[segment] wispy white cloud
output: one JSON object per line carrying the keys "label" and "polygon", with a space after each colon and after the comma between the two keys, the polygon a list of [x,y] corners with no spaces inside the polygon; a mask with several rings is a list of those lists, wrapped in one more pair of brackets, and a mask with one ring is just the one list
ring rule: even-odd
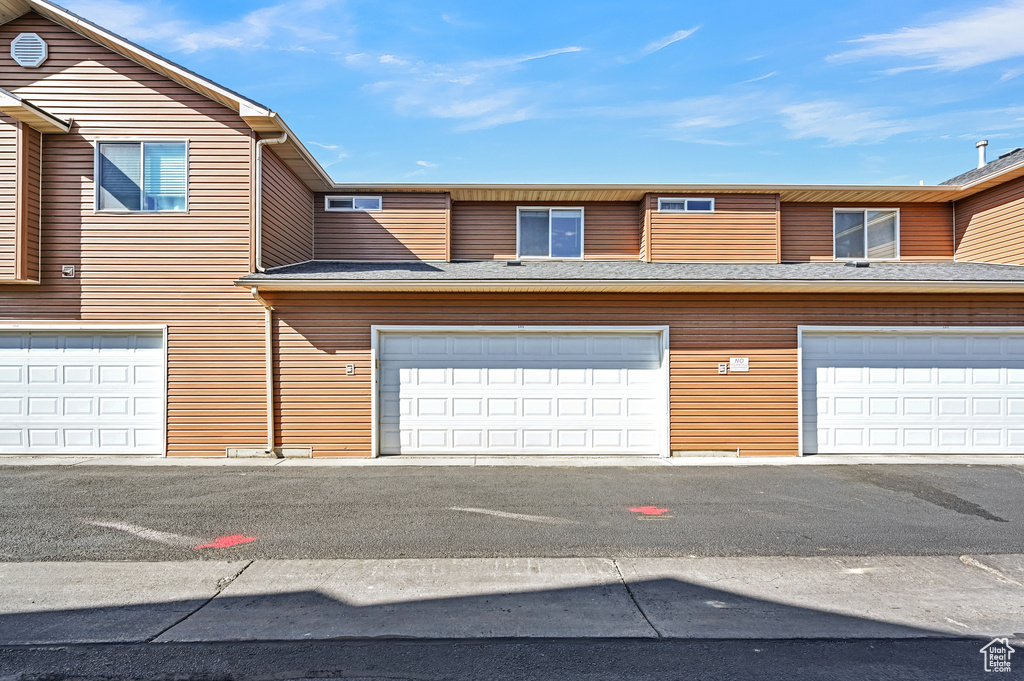
{"label": "wispy white cloud", "polygon": [[649,43],[640,50],[640,56],[646,56],[687,38],[698,30],[699,26],[691,29],[679,30],[667,36],[660,38]]}
{"label": "wispy white cloud", "polygon": [[742,81],[738,84],[746,84],[761,81],[778,75],[778,71],[774,71],[769,73]]}
{"label": "wispy white cloud", "polygon": [[925,61],[922,65],[892,68],[886,72],[891,74],[922,68],[955,71],[1024,56],[1024,0],[1012,0],[1003,4],[973,9],[957,17],[915,28],[902,28],[891,32],[867,35],[852,41],[854,47],[829,57],[833,62],[844,62],[872,58],[900,58]]}
{"label": "wispy white cloud", "polygon": [[[432,63],[399,59],[389,54],[377,56],[375,64],[360,53],[360,59],[344,58],[348,66],[387,75],[366,87],[369,91],[389,98],[399,114],[454,120],[456,131],[478,130],[535,118],[540,110],[538,105],[548,84],[533,82],[529,88],[516,85],[510,74],[535,61],[583,51],[580,46],[567,46],[539,52],[451,64]],[[387,72],[381,72],[379,66],[389,67]]]}
{"label": "wispy white cloud", "polygon": [[64,0],[64,6],[89,20],[137,42],[158,44],[164,49],[189,53],[214,49],[277,49],[291,51],[313,51],[309,43],[338,40],[338,36],[316,28],[323,23],[312,18],[320,11],[332,5],[338,4],[341,0],[289,0],[254,10],[237,20],[211,25],[204,25],[178,17],[174,7],[157,0],[144,0],[140,2],[128,2],[124,0]]}
{"label": "wispy white cloud", "polygon": [[911,122],[891,117],[891,112],[880,108],[861,108],[836,100],[822,100],[785,106],[780,109],[783,124],[795,138],[818,138],[826,140],[829,144],[839,146],[846,145],[879,143],[897,134],[913,131],[915,127]]}
{"label": "wispy white cloud", "polygon": [[378,63],[385,65],[404,66],[408,66],[409,61],[398,58],[390,54],[383,54],[378,59]]}
{"label": "wispy white cloud", "polygon": [[423,160],[419,160],[415,162],[418,165],[425,168],[435,168],[439,167],[439,164]]}
{"label": "wispy white cloud", "polygon": [[527,62],[542,59],[553,56],[584,51],[586,49],[578,46],[570,46],[559,48],[531,54],[480,61],[467,62],[466,66],[471,69],[493,69],[497,68],[518,66]]}
{"label": "wispy white cloud", "polygon": [[309,144],[328,150],[336,150],[341,148],[340,145],[334,144],[328,144],[320,143],[312,140]]}

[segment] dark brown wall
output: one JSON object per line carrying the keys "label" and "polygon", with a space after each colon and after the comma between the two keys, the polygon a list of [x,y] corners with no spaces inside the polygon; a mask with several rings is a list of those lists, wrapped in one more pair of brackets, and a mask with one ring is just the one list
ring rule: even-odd
{"label": "dark brown wall", "polygon": [[[509,202],[454,202],[452,213],[452,258],[456,260],[512,260],[516,258],[516,229],[517,207],[552,205]],[[640,251],[638,213],[638,205],[633,202],[585,202],[564,205],[584,208],[584,260],[638,260]]]}
{"label": "dark brown wall", "polygon": [[[447,195],[442,193],[419,194],[383,193],[381,212],[325,212],[325,194],[317,194],[315,198],[315,257],[319,260],[417,260],[444,261],[446,257],[447,233]],[[371,191],[350,192],[356,195],[378,195]],[[349,195],[349,192],[339,191],[331,195]]]}
{"label": "dark brown wall", "polygon": [[782,260],[790,262],[811,261],[833,261],[833,208],[849,207],[858,208],[898,208],[900,212],[900,260],[905,261],[922,261],[951,260],[953,256],[953,239],[952,208],[949,203],[905,203],[901,204],[843,203],[831,204],[782,202],[781,207],[782,231]]}
{"label": "dark brown wall", "polygon": [[313,207],[314,195],[305,185],[271,150],[263,149],[263,242],[262,251],[264,267],[269,268],[313,260]]}

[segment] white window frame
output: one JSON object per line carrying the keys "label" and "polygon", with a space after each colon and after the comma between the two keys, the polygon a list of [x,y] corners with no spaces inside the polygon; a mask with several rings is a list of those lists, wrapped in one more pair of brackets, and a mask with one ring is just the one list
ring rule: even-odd
{"label": "white window frame", "polygon": [[[325,195],[324,208],[325,212],[381,212],[383,209],[383,203],[382,196],[360,195]],[[378,202],[378,207],[373,209],[359,208],[332,208],[330,204],[331,200],[336,200],[339,199],[351,199],[354,207],[355,199],[376,199]]]}
{"label": "white window frame", "polygon": [[[102,138],[93,140],[94,148],[94,213],[110,215],[182,215],[190,212],[190,190],[191,162],[190,139],[144,138],[130,137],[132,138]],[[101,178],[100,165],[101,161],[100,146],[105,143],[138,143],[142,147],[147,143],[169,143],[185,145],[185,208],[181,210],[124,210],[100,209],[101,185]],[[143,183],[144,181],[144,166],[145,162],[144,149],[140,148],[143,171]]]}
{"label": "white window frame", "polygon": [[[715,197],[658,197],[658,213],[691,213],[706,214],[715,212]],[[709,210],[700,210],[690,209],[688,205],[689,201],[711,201],[711,206]],[[683,210],[677,209],[669,209],[663,208],[663,202],[674,203],[682,203],[686,206]]]}
{"label": "white window frame", "polygon": [[[516,260],[583,260],[585,253],[585,211],[583,206],[530,206],[517,206],[516,215]],[[551,210],[579,210],[581,222],[580,227],[580,257],[557,257],[551,256]],[[549,227],[548,256],[520,256],[520,247],[521,211],[548,211],[549,217]]]}
{"label": "white window frame", "polygon": [[[864,208],[852,207],[834,207],[832,212],[833,218],[831,228],[833,251],[833,260],[845,262],[852,261],[891,262],[900,261],[900,242],[901,216],[899,208],[885,207],[868,207]],[[864,226],[864,257],[849,257],[837,258],[836,251],[835,218],[837,213],[866,213],[867,211],[880,212],[894,212],[896,216],[895,239],[895,258],[871,258],[867,256],[867,225]]]}

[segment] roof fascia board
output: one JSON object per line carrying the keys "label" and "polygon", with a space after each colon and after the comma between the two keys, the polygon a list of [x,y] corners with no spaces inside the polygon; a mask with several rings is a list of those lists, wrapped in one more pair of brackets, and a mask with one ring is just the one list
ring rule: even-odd
{"label": "roof fascia board", "polygon": [[[1004,176],[1013,173],[1019,173],[1019,171],[1024,170],[1024,160],[1019,162],[990,175],[985,176],[967,184],[958,186],[962,191],[973,193],[970,190],[977,188],[981,185],[987,185],[977,190],[979,191],[1000,184],[1003,180],[999,180]],[[1005,178],[1009,180],[1015,178]]]}
{"label": "roof fascia board", "polygon": [[319,178],[319,183],[316,187],[311,183],[307,183],[312,191],[332,191],[334,182],[308,149],[295,134],[280,116],[273,112],[267,112],[267,115],[249,115],[244,108],[241,112],[243,120],[259,133],[286,133],[288,138],[285,144],[296,149],[303,160],[314,174]]}
{"label": "roof fascia board", "polygon": [[47,112],[33,103],[5,90],[0,89],[0,111],[42,133],[61,134],[69,132],[72,124],[72,119],[65,120]]}
{"label": "roof fascia board", "polygon": [[277,279],[265,278],[258,280],[235,280],[234,285],[245,288],[255,287],[266,291],[450,292],[613,292],[632,293],[655,292],[744,293],[770,292],[777,293],[909,293],[1021,293],[1024,289],[1024,282],[992,282],[891,281],[751,280],[571,280],[427,280],[413,281],[379,280]]}

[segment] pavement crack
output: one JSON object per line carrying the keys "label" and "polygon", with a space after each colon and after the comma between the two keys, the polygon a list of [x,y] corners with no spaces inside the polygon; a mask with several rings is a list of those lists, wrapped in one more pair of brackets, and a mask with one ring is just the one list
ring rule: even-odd
{"label": "pavement crack", "polygon": [[171,624],[152,636],[144,640],[145,643],[151,643],[172,629],[176,627],[203,609],[222,593],[224,589],[245,572],[256,560],[249,560],[239,569],[232,575],[219,579],[215,585],[215,593],[192,610]]}
{"label": "pavement crack", "polygon": [[1019,587],[1024,587],[1024,584],[1008,576],[1001,571],[980,561],[973,557],[968,555],[961,555],[959,558],[962,563],[982,570],[994,576],[1002,581],[1012,584]]}
{"label": "pavement crack", "polygon": [[665,637],[653,623],[638,601],[636,597],[624,576],[616,559],[610,559],[614,567],[622,584],[634,605],[645,621],[660,640]]}

